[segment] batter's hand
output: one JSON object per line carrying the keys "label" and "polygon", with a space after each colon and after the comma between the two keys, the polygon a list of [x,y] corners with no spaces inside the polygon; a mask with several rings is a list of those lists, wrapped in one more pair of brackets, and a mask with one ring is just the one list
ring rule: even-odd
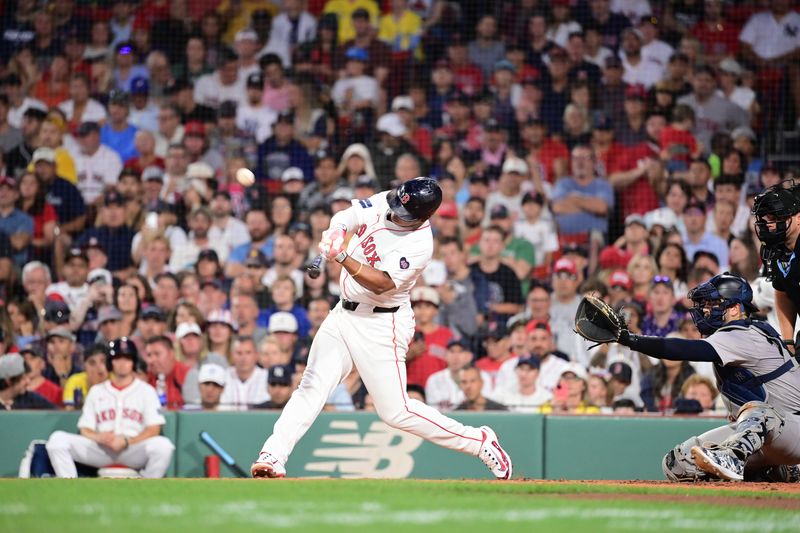
{"label": "batter's hand", "polygon": [[321,240],[319,244],[319,252],[326,257],[326,259],[331,260],[344,250],[344,243],[346,232],[344,228],[338,227],[331,228],[323,232]]}

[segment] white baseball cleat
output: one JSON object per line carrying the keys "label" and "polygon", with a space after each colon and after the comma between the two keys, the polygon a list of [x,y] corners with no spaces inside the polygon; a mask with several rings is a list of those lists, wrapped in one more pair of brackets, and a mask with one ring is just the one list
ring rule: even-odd
{"label": "white baseball cleat", "polygon": [[285,467],[279,460],[269,453],[262,451],[257,460],[251,465],[251,475],[255,478],[281,478],[285,477],[286,473]]}
{"label": "white baseball cleat", "polygon": [[743,481],[744,477],[744,462],[736,456],[732,451],[722,448],[716,448],[701,446],[693,446],[691,449],[692,457],[697,467],[711,475],[720,479],[732,481]]}
{"label": "white baseball cleat", "polygon": [[480,426],[482,432],[483,438],[478,456],[487,466],[494,476],[500,480],[510,480],[512,473],[512,464],[511,459],[507,452],[500,446],[497,436],[493,430],[487,426]]}

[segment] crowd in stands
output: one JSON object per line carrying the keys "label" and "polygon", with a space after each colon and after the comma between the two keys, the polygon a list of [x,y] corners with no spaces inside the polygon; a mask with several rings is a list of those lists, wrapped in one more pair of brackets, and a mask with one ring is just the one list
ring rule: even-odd
{"label": "crowd in stands", "polygon": [[[700,338],[687,312],[687,289],[726,270],[752,281],[762,314],[771,319],[771,287],[760,276],[759,246],[749,212],[754,197],[765,187],[798,175],[796,168],[771,161],[770,131],[800,124],[800,15],[790,0],[499,0],[495,2],[426,0],[55,0],[0,1],[0,355],[0,396],[2,408],[80,409],[90,387],[108,379],[107,343],[124,336],[138,347],[139,377],[155,388],[164,409],[280,409],[301,380],[311,339],[338,298],[340,265],[331,261],[317,280],[304,272],[333,213],[416,176],[435,176],[445,199],[431,221],[436,241],[434,260],[411,295],[418,331],[406,355],[409,394],[439,408],[554,413],[711,413],[721,410],[711,366],[655,360],[618,345],[592,346],[573,333],[574,313],[583,294],[598,294],[623,312],[632,333]],[[356,370],[333,392],[326,410],[373,409]],[[255,185],[236,181],[241,167],[254,171]]]}

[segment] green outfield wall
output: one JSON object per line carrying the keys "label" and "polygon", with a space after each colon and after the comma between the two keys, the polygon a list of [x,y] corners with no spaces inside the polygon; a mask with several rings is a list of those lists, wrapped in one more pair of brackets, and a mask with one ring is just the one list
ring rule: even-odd
{"label": "green outfield wall", "polygon": [[[671,447],[689,437],[725,423],[723,419],[689,418],[524,415],[496,413],[455,414],[458,420],[472,426],[491,425],[514,460],[515,477],[554,479],[662,479],[660,459]],[[486,478],[488,474],[483,464],[475,458],[440,448],[412,435],[388,427],[371,413],[323,413],[295,449],[287,468],[291,477],[456,478]],[[176,453],[168,474],[183,477],[203,477],[204,458],[211,453],[199,438],[200,431],[207,431],[246,471],[278,417],[276,412],[211,413],[204,412],[168,412],[164,434],[176,444]],[[17,476],[20,461],[29,443],[35,439],[45,440],[55,430],[76,431],[77,413],[55,412],[0,412],[0,441],[4,453],[0,454],[0,477]],[[222,465],[222,476],[232,477],[233,473]]]}

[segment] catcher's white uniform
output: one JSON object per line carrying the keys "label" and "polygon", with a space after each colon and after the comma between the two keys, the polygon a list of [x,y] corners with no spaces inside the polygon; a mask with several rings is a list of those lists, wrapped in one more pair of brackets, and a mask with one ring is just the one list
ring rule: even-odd
{"label": "catcher's white uniform", "polygon": [[[168,467],[175,447],[170,440],[162,436],[156,436],[131,445],[118,453],[84,436],[56,430],[45,445],[57,477],[72,478],[77,477],[75,461],[97,468],[112,465],[124,465],[139,471],[144,478],[162,478]],[[78,429],[85,428],[101,433],[110,432],[129,438],[139,435],[146,427],[165,424],[165,419],[160,412],[160,404],[155,388],[136,378],[131,384],[123,389],[118,389],[108,380],[91,388],[87,396],[78,424]]]}
{"label": "catcher's white uniform", "polygon": [[432,259],[433,241],[429,222],[414,230],[395,225],[387,219],[388,207],[385,191],[364,200],[354,200],[351,207],[335,215],[330,227],[342,223],[352,235],[346,250],[353,259],[389,273],[397,289],[381,294],[375,294],[358,283],[344,268],[339,279],[342,299],[323,322],[310,348],[308,364],[299,387],[293,394],[262,449],[285,464],[293,448],[317,417],[334,388],[350,373],[354,364],[373,399],[378,415],[390,426],[405,430],[445,447],[478,456],[482,441],[481,429],[464,425],[443,415],[434,408],[407,397],[405,357],[415,326],[409,292]]}

